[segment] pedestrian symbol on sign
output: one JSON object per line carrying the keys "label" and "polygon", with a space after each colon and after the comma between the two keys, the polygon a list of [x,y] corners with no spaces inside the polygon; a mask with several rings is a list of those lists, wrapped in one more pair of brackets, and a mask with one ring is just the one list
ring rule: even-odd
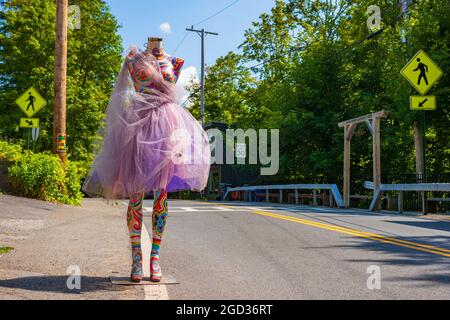
{"label": "pedestrian symbol on sign", "polygon": [[28,111],[31,106],[32,109],[34,113],[35,110],[34,103],[36,99],[37,98],[33,96],[31,92],[27,93],[29,94],[28,100],[27,98],[26,101],[29,101],[28,105],[26,110]]}
{"label": "pedestrian symbol on sign", "polygon": [[415,72],[420,70],[420,71],[417,84],[418,85],[420,86],[421,80],[423,78],[427,86],[428,85],[428,81],[427,78],[426,73],[428,73],[428,66],[425,64],[421,62],[420,58],[417,58],[418,65],[413,71]]}

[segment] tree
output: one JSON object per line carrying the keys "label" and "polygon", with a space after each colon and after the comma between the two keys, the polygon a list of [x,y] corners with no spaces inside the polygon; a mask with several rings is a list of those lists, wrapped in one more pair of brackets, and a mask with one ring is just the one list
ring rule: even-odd
{"label": "tree", "polygon": [[[244,128],[280,128],[280,174],[272,179],[278,182],[324,181],[339,182],[342,172],[343,131],[336,125],[340,121],[384,109],[390,112],[389,117],[382,124],[382,169],[384,176],[415,172],[414,125],[423,114],[409,110],[409,96],[414,93],[408,82],[402,78],[399,71],[419,48],[425,50],[444,71],[444,75],[431,91],[437,97],[438,110],[426,113],[428,127],[426,132],[427,148],[427,171],[433,173],[450,173],[450,119],[448,106],[450,101],[450,86],[448,73],[450,60],[450,2],[440,0],[416,0],[410,7],[410,28],[405,19],[400,17],[400,9],[396,1],[382,0],[377,3],[382,10],[382,30],[378,35],[368,38],[370,32],[367,27],[367,7],[373,3],[369,0],[341,0],[337,1],[321,0],[278,0],[270,12],[262,14],[249,30],[245,31],[245,39],[241,46],[242,56],[239,62],[233,66],[233,77],[238,78],[244,64],[253,64],[254,79],[237,94],[229,95],[229,90],[223,90],[221,102],[232,96],[238,107],[232,121]],[[371,134],[361,126],[352,142],[352,172],[365,174],[368,180],[372,173]],[[212,94],[207,88],[222,88],[220,58],[217,65],[210,67],[218,73],[208,80],[206,94]],[[405,31],[408,39],[407,46],[402,41],[402,35]],[[217,116],[217,120],[230,121],[227,117]],[[193,96],[195,105],[197,97]]]}
{"label": "tree", "polygon": [[[18,127],[19,119],[23,115],[14,102],[16,98],[31,86],[37,89],[47,102],[47,106],[36,115],[40,120],[40,136],[37,150],[52,150],[53,77],[55,38],[55,2],[45,0],[12,0],[7,3],[0,22],[0,135],[2,139],[19,140],[24,137],[26,132]],[[107,5],[102,0],[75,0],[70,3],[81,8],[81,29],[68,31],[67,110],[67,136],[69,157],[76,160],[91,160],[91,145],[104,115],[114,81],[120,68],[122,47],[121,38],[117,33],[119,26],[115,17],[111,14]]]}

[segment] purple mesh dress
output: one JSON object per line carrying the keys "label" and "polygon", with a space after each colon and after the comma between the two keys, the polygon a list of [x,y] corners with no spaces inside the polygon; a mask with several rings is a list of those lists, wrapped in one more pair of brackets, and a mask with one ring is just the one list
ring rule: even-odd
{"label": "purple mesh dress", "polygon": [[209,140],[204,130],[191,114],[177,103],[175,85],[183,60],[163,53],[159,56],[142,52],[136,47],[132,47],[123,65],[109,103],[103,125],[98,136],[103,138],[88,177],[83,185],[83,191],[93,197],[103,197],[107,199],[127,199],[131,193],[140,192],[150,193],[156,190],[164,190],[170,192],[185,190],[201,191],[205,188],[209,173],[210,163],[210,155]]}

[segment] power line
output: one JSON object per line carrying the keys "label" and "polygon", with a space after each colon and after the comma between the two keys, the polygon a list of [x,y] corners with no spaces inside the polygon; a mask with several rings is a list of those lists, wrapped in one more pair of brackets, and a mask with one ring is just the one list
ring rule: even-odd
{"label": "power line", "polygon": [[[217,16],[240,1],[241,0],[236,0],[234,1],[222,9],[210,16],[196,23],[191,25],[193,29],[193,27],[209,20]],[[184,42],[186,39],[189,33],[187,30],[184,36],[178,44],[172,54],[175,54]]]}
{"label": "power line", "polygon": [[192,25],[193,26],[195,26],[205,22],[215,17],[223,12],[234,5],[241,0],[236,0],[234,1],[222,9],[210,16]]}
{"label": "power line", "polygon": [[181,40],[177,45],[175,49],[172,53],[173,54],[175,54],[178,50],[180,47],[184,42],[189,34],[189,33],[190,32],[186,31],[184,36]]}

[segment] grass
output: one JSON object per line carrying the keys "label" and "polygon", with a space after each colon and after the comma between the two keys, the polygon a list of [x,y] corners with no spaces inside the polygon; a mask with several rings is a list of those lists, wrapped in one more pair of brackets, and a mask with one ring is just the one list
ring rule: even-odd
{"label": "grass", "polygon": [[0,247],[0,255],[3,254],[5,254],[15,249],[11,247]]}

